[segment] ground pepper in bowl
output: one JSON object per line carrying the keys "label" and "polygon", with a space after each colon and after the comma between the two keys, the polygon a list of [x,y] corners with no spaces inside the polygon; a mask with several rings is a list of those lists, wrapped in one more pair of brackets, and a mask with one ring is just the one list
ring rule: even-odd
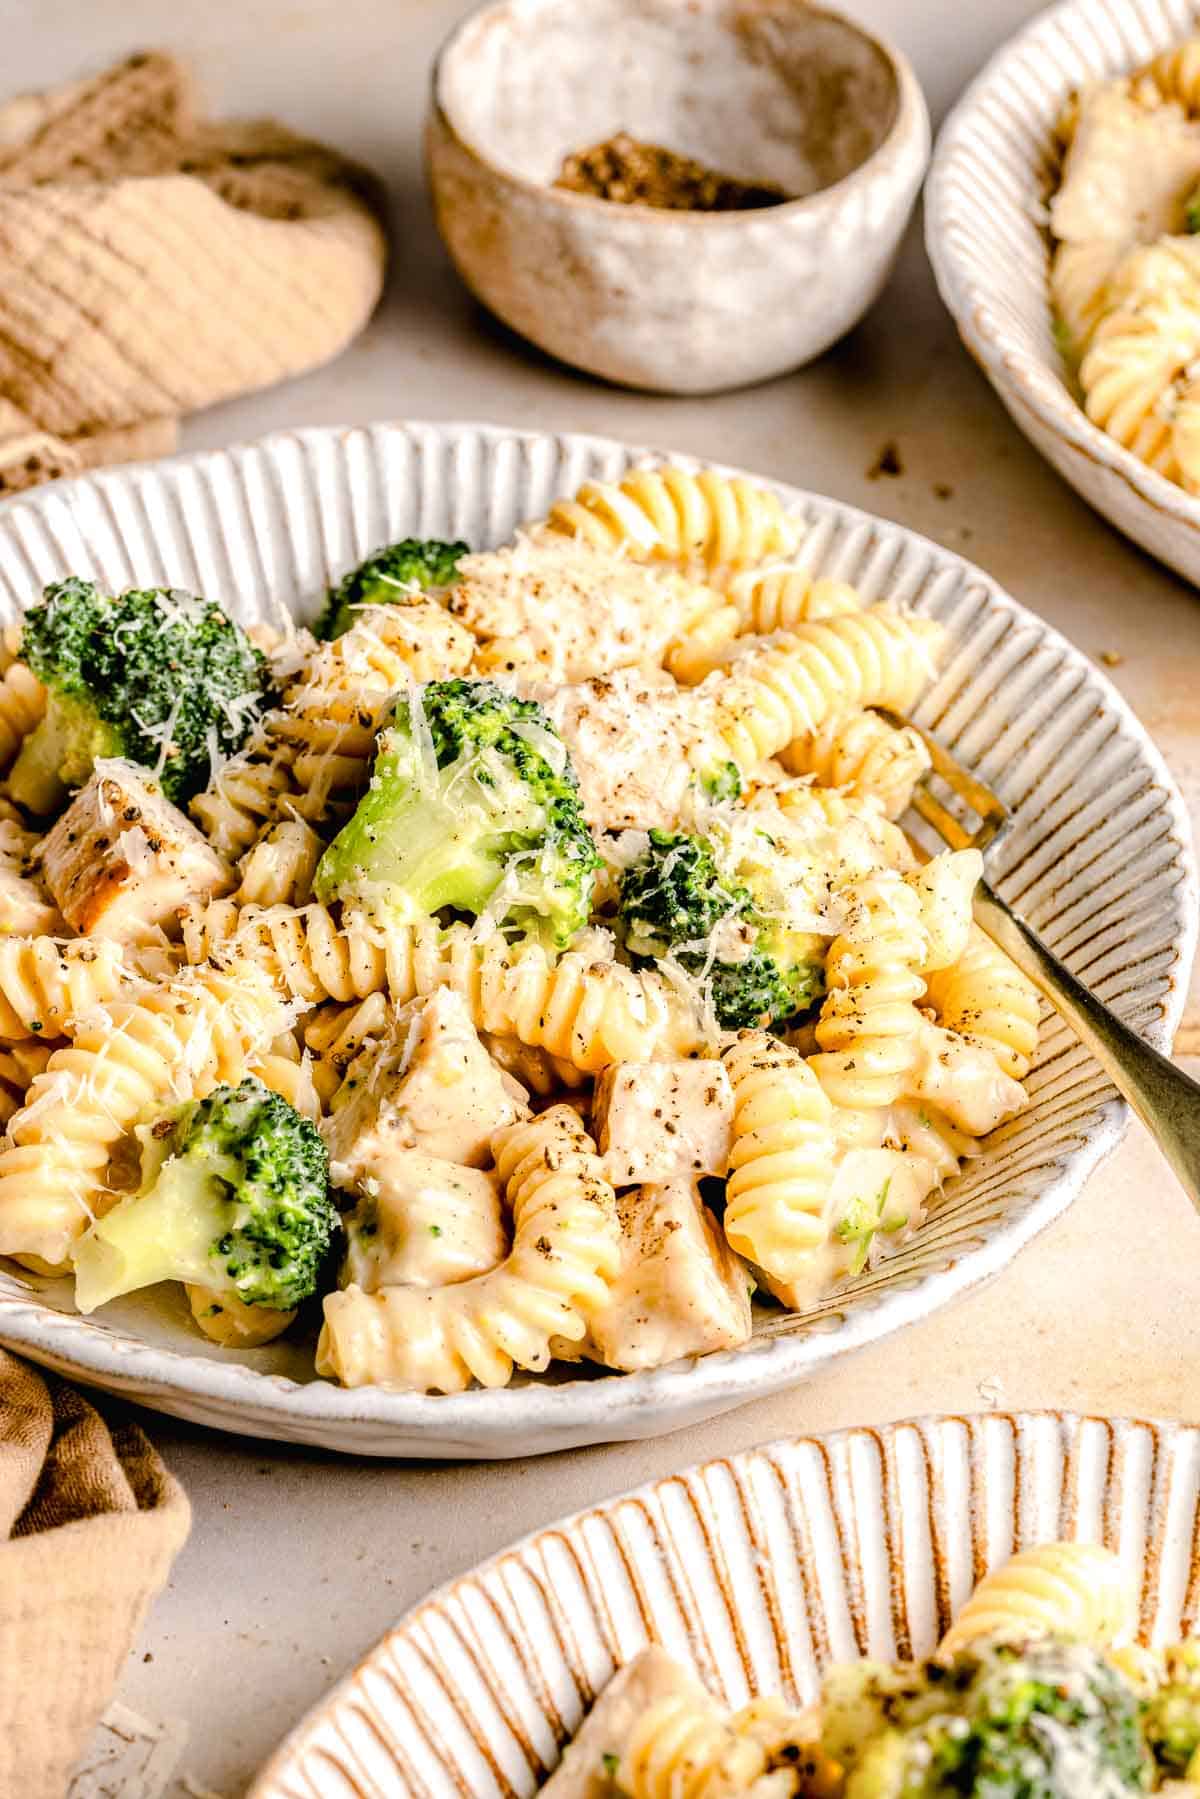
{"label": "ground pepper in bowl", "polygon": [[790,196],[782,189],[770,183],[746,183],[713,170],[703,164],[661,146],[647,144],[622,132],[599,144],[565,157],[554,186],[616,203],[686,211],[721,212],[768,207],[786,202]]}

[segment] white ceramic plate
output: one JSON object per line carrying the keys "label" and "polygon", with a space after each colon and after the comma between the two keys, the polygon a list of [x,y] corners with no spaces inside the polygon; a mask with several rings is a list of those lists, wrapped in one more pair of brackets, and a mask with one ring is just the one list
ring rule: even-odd
{"label": "white ceramic plate", "polygon": [[939,289],[967,346],[1024,434],[1079,493],[1131,538],[1192,581],[1200,584],[1200,499],[1153,471],[1089,420],[1067,383],[1062,358],[1052,338],[1048,282],[1051,242],[1042,220],[1058,175],[1052,128],[1065,99],[1079,84],[1125,73],[1200,30],[1200,0],[1067,0],[1043,13],[996,54],[962,97],[939,134],[926,191],[926,242]]}
{"label": "white ceramic plate", "polygon": [[[995,1135],[911,1244],[886,1265],[799,1316],[764,1310],[744,1348],[634,1376],[591,1375],[443,1398],[336,1386],[313,1378],[311,1344],[283,1342],[245,1353],[218,1349],[193,1332],[174,1287],[132,1297],[85,1321],[73,1312],[70,1281],[46,1281],[0,1262],[0,1340],[49,1366],[157,1408],[214,1426],[362,1454],[497,1458],[664,1433],[800,1381],[811,1369],[921,1316],[999,1269],[1071,1201],[1123,1132],[1126,1109],[1057,1019],[1044,1030],[1027,1112]],[[811,525],[806,551],[820,569],[945,621],[952,641],[946,669],[917,714],[1011,803],[1017,821],[991,869],[998,885],[1082,976],[1156,1044],[1167,1048],[1182,1008],[1196,931],[1196,886],[1183,804],[1153,746],[1113,688],[1089,661],[962,559],[893,524],[782,486],[778,491]],[[67,570],[93,574],[110,588],[166,581],[218,598],[244,620],[315,608],[326,583],[382,540],[409,534],[463,536],[477,546],[497,543],[588,477],[616,478],[637,453],[611,441],[455,425],[388,425],[278,435],[250,447],[82,478],[0,506],[0,618],[6,618]]]}
{"label": "white ceramic plate", "polygon": [[1194,1428],[1046,1413],[942,1418],[783,1442],[686,1471],[545,1529],[434,1594],[397,1625],[288,1738],[252,1787],[248,1799],[519,1799],[535,1793],[606,1680],[650,1641],[662,1643],[730,1707],[776,1691],[799,1706],[812,1702],[825,1664],[866,1655],[892,1660],[928,1654],[982,1573],[1022,1547],[1063,1537],[1105,1543],[1118,1552],[1140,1585],[1142,1639],[1163,1641],[1194,1632],[1198,1626],[1200,1433]]}

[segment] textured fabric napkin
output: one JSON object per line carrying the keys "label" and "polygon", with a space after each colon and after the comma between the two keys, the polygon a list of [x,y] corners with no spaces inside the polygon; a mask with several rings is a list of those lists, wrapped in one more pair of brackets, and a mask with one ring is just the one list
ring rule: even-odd
{"label": "textured fabric napkin", "polygon": [[0,1794],[10,1799],[62,1799],[72,1770],[109,1698],[150,1601],[164,1583],[175,1555],[187,1535],[190,1517],[187,1498],[138,1427],[126,1423],[110,1429],[83,1397],[52,1375],[43,1376],[0,1349]]}
{"label": "textured fabric napkin", "polygon": [[213,124],[203,121],[186,71],[165,53],[133,57],[102,75],[0,105],[0,495],[93,464],[161,454],[173,447],[179,415],[315,367],[339,352],[367,321],[381,290],[387,250],[371,177],[330,150],[271,123]]}

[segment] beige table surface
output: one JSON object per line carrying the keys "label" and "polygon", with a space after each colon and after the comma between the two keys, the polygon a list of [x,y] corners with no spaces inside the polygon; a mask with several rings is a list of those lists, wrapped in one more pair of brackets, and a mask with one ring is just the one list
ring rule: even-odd
{"label": "beige table surface", "polygon": [[[791,378],[726,398],[674,401],[614,392],[545,363],[484,319],[457,285],[435,239],[422,188],[418,132],[430,57],[465,0],[36,0],[0,0],[6,30],[4,88],[58,79],[131,48],[159,43],[193,56],[214,103],[227,110],[270,111],[361,156],[384,174],[393,197],[396,253],[387,300],[367,334],[335,367],[262,397],[217,410],[188,426],[184,447],[218,446],[279,426],[400,416],[478,419],[607,433],[742,464],[894,517],[976,560],[1094,657],[1119,656],[1112,676],[1157,740],[1196,813],[1200,808],[1200,598],[1116,536],[1034,456],[963,352],[939,304],[915,226],[891,285],[868,321],[817,365]],[[1066,1219],[1045,1233],[1003,1277],[920,1326],[841,1363],[803,1388],[667,1439],[498,1466],[361,1464],[146,1419],[194,1501],[194,1532],[127,1668],[120,1699],[151,1720],[186,1720],[191,1735],[172,1794],[238,1795],[273,1744],[398,1615],[433,1586],[552,1517],[691,1461],[791,1433],[942,1409],[1055,1406],[1200,1418],[1200,1226],[1162,1162],[1136,1126]],[[846,0],[847,9],[893,36],[913,58],[937,121],[989,52],[1037,9],[1035,0]],[[871,481],[867,473],[887,440],[897,443],[903,472]],[[1195,994],[1180,1047],[1200,1054],[1200,995]]]}

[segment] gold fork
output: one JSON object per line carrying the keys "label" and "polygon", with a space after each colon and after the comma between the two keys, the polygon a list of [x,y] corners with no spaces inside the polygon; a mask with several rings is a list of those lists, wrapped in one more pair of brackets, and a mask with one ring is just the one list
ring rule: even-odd
{"label": "gold fork", "polygon": [[[1200,1210],[1200,1085],[1146,1042],[1088,989],[981,877],[974,894],[974,915],[979,925],[1049,1000],[1111,1079],[1158,1144],[1193,1203]],[[930,755],[932,770],[980,821],[971,831],[930,790],[928,773],[913,791],[912,807],[951,849],[993,847],[1010,822],[1007,808],[989,788],[961,766],[929,732],[883,707],[877,709],[891,723],[918,731]]]}

